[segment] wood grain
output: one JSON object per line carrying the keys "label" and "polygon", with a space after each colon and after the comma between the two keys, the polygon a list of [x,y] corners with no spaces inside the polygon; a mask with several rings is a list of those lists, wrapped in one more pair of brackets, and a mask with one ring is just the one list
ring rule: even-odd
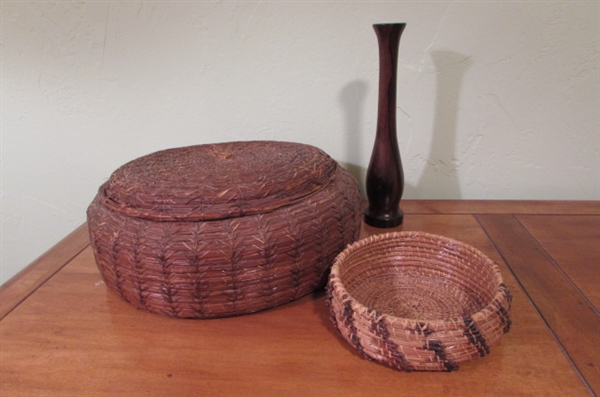
{"label": "wood grain", "polygon": [[[77,255],[51,277],[0,321],[1,354],[0,367],[0,396],[146,396],[150,395],[173,396],[202,395],[237,396],[245,395],[264,396],[443,396],[447,395],[492,396],[586,396],[590,393],[506,264],[473,215],[413,215],[405,217],[401,230],[420,230],[461,240],[478,248],[497,262],[514,297],[512,312],[513,327],[486,357],[463,364],[456,373],[402,373],[361,358],[339,335],[332,325],[322,291],[289,304],[256,314],[215,320],[187,320],[167,318],[137,310],[107,290],[100,277],[89,246]],[[375,232],[365,227],[363,234]]]}
{"label": "wood grain", "polygon": [[[542,316],[570,357],[594,393],[600,393],[600,346],[597,339],[600,334],[600,317],[589,301],[557,265],[543,248],[525,228],[514,215],[479,215],[478,219],[513,272]],[[568,257],[577,251],[578,246],[564,247],[569,252]],[[561,227],[559,222],[554,228],[554,235],[561,235]]]}
{"label": "wood grain", "polygon": [[540,216],[520,215],[516,217],[550,256],[557,265],[564,271],[566,275],[592,304],[597,312],[600,310],[600,216],[582,216],[556,215]]}
{"label": "wood grain", "polygon": [[87,224],[83,224],[48,251],[6,283],[0,287],[0,319],[3,318],[20,303],[57,272],[88,245],[89,241]]}
{"label": "wood grain", "polygon": [[403,200],[400,205],[405,213],[458,214],[537,214],[541,215],[554,214],[589,215],[600,215],[600,201],[563,201],[517,200],[512,201],[482,200]]}

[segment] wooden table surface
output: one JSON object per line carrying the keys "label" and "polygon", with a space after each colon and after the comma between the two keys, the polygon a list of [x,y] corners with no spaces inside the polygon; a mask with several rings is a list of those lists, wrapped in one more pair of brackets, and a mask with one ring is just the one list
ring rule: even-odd
{"label": "wooden table surface", "polygon": [[[187,320],[167,318],[137,310],[106,289],[95,265],[84,224],[0,289],[0,396],[21,396],[319,396],[588,396],[600,392],[600,201],[577,202],[528,201],[403,201],[401,205],[405,213],[404,225],[392,230],[420,230],[458,239],[476,247],[498,263],[513,297],[512,328],[487,356],[461,365],[459,371],[448,373],[400,372],[362,358],[340,337],[331,323],[322,290],[279,308],[245,316],[212,320]],[[363,226],[363,236],[389,231]]]}

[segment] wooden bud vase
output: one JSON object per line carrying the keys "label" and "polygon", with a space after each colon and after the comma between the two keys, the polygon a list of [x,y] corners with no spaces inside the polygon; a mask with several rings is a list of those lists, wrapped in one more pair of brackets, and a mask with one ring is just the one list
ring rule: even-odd
{"label": "wooden bud vase", "polygon": [[364,221],[369,225],[380,228],[390,228],[400,225],[403,221],[403,212],[399,207],[404,185],[403,171],[397,139],[396,126],[396,95],[398,50],[401,35],[406,25],[405,23],[395,23],[393,24],[377,24],[373,25],[378,40],[380,65],[377,127],[375,141],[366,177],[366,190],[368,201],[368,206],[364,213]]}

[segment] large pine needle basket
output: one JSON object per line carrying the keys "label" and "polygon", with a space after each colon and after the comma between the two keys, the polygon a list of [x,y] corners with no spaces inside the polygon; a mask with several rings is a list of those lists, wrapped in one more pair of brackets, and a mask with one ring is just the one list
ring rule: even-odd
{"label": "large pine needle basket", "polygon": [[348,244],[356,240],[360,232],[361,199],[356,180],[325,153],[312,146],[288,142],[254,141],[200,145],[157,152],[137,159],[119,168],[101,188],[88,209],[90,237],[98,267],[108,287],[138,308],[169,316],[189,318],[223,317],[250,313],[274,307],[299,298],[324,285],[328,271],[336,255]]}

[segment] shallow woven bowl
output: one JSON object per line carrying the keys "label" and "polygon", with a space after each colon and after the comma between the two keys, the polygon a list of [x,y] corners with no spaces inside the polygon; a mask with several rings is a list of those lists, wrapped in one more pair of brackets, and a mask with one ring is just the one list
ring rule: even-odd
{"label": "shallow woven bowl", "polygon": [[457,370],[459,363],[487,355],[490,351],[490,346],[509,330],[511,322],[509,316],[511,296],[495,263],[475,248],[458,241],[422,232],[399,232],[372,236],[352,244],[337,256],[332,268],[328,284],[328,301],[333,321],[343,337],[363,356],[400,370],[448,371]]}

